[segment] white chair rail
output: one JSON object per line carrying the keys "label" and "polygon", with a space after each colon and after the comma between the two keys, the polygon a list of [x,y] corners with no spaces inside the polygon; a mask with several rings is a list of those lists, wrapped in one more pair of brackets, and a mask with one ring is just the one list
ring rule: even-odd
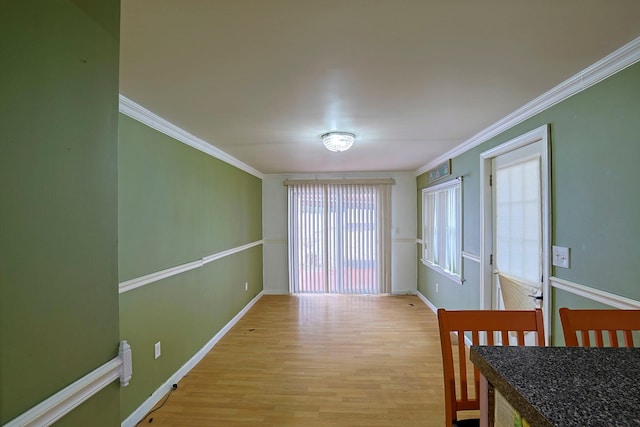
{"label": "white chair rail", "polygon": [[122,386],[127,386],[132,374],[132,357],[131,348],[125,340],[120,343],[118,356],[53,395],[24,413],[5,424],[4,427],[32,427],[49,426],[67,414],[118,378]]}

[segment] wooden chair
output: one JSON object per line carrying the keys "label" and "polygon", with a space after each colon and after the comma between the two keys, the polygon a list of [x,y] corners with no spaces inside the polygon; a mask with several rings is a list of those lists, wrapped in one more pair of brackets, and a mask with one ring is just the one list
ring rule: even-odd
{"label": "wooden chair", "polygon": [[[566,346],[599,347],[634,347],[633,331],[640,331],[640,310],[598,309],[578,309],[560,308],[559,312]],[[623,339],[619,340],[618,330]],[[591,336],[595,339],[593,343]]]}
{"label": "wooden chair", "polygon": [[[533,332],[534,345],[544,345],[544,332],[542,312],[540,309],[523,311],[505,310],[473,310],[453,311],[438,309],[438,317],[443,363],[446,416],[446,425],[460,427],[479,426],[479,419],[458,420],[458,411],[480,410],[479,395],[479,371],[473,367],[473,387],[475,394],[470,397],[468,374],[468,350],[465,344],[465,337],[471,338],[471,345],[497,345],[509,343],[511,337],[516,341],[517,345],[525,345],[525,332]],[[451,337],[452,332],[457,333],[457,338],[453,343]],[[457,355],[457,364],[454,360],[454,354]],[[489,413],[490,419],[493,419],[493,414]]]}

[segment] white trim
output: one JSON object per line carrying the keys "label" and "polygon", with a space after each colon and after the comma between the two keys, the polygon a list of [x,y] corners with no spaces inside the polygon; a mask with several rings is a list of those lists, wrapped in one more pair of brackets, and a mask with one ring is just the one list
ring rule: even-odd
{"label": "white trim", "polygon": [[159,116],[124,96],[125,95],[119,94],[119,111],[124,114],[166,135],[242,170],[261,179],[264,179],[264,174],[255,169],[207,142],[191,134]]}
{"label": "white trim", "polygon": [[481,158],[486,159],[491,159],[523,147],[530,144],[544,139],[548,139],[549,125],[545,124],[526,133],[511,139],[508,141],[481,153]]}
{"label": "white trim", "polygon": [[640,301],[638,301],[611,293],[562,279],[552,276],[550,279],[551,286],[588,299],[619,309],[640,309]]}
{"label": "white trim", "polygon": [[118,357],[106,363],[48,398],[21,415],[8,422],[4,427],[23,427],[27,426],[32,427],[49,426],[67,414],[108,385],[119,378],[121,373],[122,360]]}
{"label": "white trim", "polygon": [[208,342],[190,359],[177,371],[172,375],[145,401],[121,423],[121,427],[135,427],[138,422],[142,420],[145,415],[172,389],[172,385],[177,383],[192,370],[194,366],[200,362],[220,340],[253,306],[263,296],[263,292],[261,292],[255,297],[237,314]]}
{"label": "white trim", "polygon": [[433,270],[452,281],[460,285],[463,285],[464,280],[461,276],[455,275],[445,270],[441,267],[426,260],[421,257],[420,260],[423,265]]}
{"label": "white trim", "polygon": [[431,192],[454,186],[459,185],[462,187],[462,179],[458,178],[454,178],[445,182],[439,183],[435,185],[429,186],[429,185],[421,189],[422,192]]}
{"label": "white trim", "polygon": [[415,291],[413,290],[392,290],[390,293],[386,294],[379,294],[381,295],[400,296],[410,296],[415,295]]}
{"label": "white trim", "polygon": [[264,290],[263,293],[265,295],[291,295],[291,293],[287,290],[267,289],[269,290]]}
{"label": "white trim", "polygon": [[430,169],[447,160],[458,156],[541,112],[566,99],[590,87],[612,75],[640,61],[640,36],[597,62],[516,110],[448,152],[436,158],[416,171],[416,176],[426,173]]}
{"label": "white trim", "polygon": [[437,314],[437,307],[426,298],[421,292],[417,291],[416,294],[422,302],[430,308],[433,312],[433,313]]}
{"label": "white trim", "polygon": [[234,248],[224,251],[202,258],[203,265],[208,263],[222,258],[237,253],[241,252],[259,245],[264,244],[264,241],[260,240]]}
{"label": "white trim", "polygon": [[125,281],[119,284],[119,293],[121,294],[126,292],[148,284],[153,283],[166,278],[201,267],[206,264],[224,257],[235,254],[259,245],[264,244],[264,240],[260,240],[254,242],[204,257],[202,259],[166,269],[143,276]]}
{"label": "white trim", "polygon": [[480,255],[479,255],[464,251],[462,251],[462,257],[469,260],[479,263],[481,262],[481,260]]}
{"label": "white trim", "polygon": [[156,282],[169,277],[201,267],[203,264],[202,260],[191,262],[156,272],[140,277],[128,280],[119,284],[119,292],[120,294],[148,284]]}

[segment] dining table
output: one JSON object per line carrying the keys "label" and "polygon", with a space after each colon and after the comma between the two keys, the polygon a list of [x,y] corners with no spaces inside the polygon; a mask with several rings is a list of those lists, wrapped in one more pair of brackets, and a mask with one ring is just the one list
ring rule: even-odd
{"label": "dining table", "polygon": [[499,392],[512,407],[533,427],[560,426],[564,427],[609,426],[640,426],[640,348],[551,347],[519,346],[471,346],[470,359],[481,373],[481,391],[480,395],[481,415],[481,426],[492,425],[495,391]]}

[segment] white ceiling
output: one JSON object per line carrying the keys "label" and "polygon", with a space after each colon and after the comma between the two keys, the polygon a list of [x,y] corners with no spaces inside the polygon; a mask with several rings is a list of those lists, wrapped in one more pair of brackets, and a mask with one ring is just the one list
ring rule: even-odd
{"label": "white ceiling", "polygon": [[[120,92],[129,99],[263,173],[391,171],[414,171],[479,133],[507,115],[640,35],[640,0],[122,0]],[[333,153],[323,148],[319,135],[331,130],[353,131],[357,136],[356,144],[349,152]]]}

